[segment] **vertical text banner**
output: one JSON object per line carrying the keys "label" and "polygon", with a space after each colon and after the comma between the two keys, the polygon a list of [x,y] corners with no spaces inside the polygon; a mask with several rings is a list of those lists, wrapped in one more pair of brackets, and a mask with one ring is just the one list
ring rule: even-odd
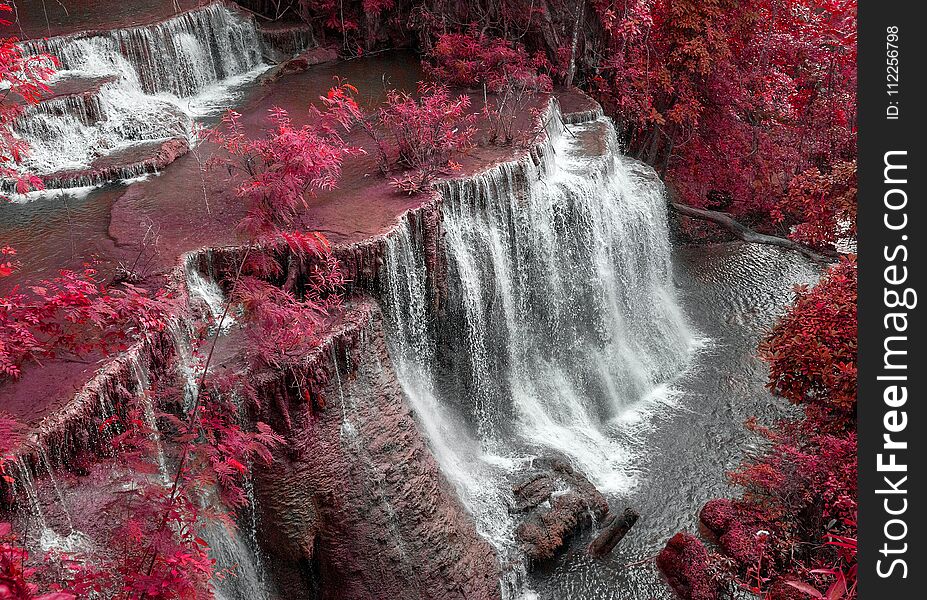
{"label": "vertical text banner", "polygon": [[927,179],[927,144],[924,112],[927,108],[922,79],[927,69],[927,34],[919,1],[863,0],[859,2],[858,72],[859,76],[859,192],[858,196],[859,306],[859,573],[860,600],[924,598],[927,499],[923,491],[927,482],[927,369],[924,312],[919,303],[926,300],[924,284],[927,267],[927,217],[924,210],[924,183]]}

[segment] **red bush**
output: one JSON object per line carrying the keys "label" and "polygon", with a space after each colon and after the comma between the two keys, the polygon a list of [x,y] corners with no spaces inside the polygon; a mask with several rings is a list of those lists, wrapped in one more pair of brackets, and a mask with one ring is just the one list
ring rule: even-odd
{"label": "red bush", "polygon": [[505,39],[493,37],[472,30],[465,33],[452,33],[440,34],[423,64],[426,73],[437,81],[445,85],[457,87],[487,87],[490,92],[498,92],[511,80],[517,81],[519,85],[539,91],[549,91],[553,85],[549,73],[551,66],[543,54],[529,55],[523,47]]}
{"label": "red bush", "polygon": [[718,600],[721,589],[713,576],[708,552],[702,542],[690,534],[677,533],[668,542],[658,555],[656,561],[657,566],[664,575],[672,588],[683,600]]}
{"label": "red bush", "polygon": [[531,99],[537,94],[552,91],[552,81],[550,77],[551,66],[544,55],[539,53],[530,57],[523,47],[504,39],[496,38],[472,30],[466,33],[448,33],[440,35],[423,63],[424,69],[432,78],[445,84],[460,87],[483,87],[486,92],[483,112],[488,122],[491,142],[511,143],[515,137],[515,122],[519,114],[525,113]]}
{"label": "red bush", "polygon": [[857,316],[856,312],[857,282],[855,257],[846,258],[827,272],[819,284],[812,289],[800,288],[794,305],[787,315],[780,319],[761,346],[761,353],[770,365],[769,388],[776,394],[805,407],[813,425],[827,431],[843,431],[855,429],[856,386],[857,374]]}
{"label": "red bush", "polygon": [[747,424],[772,442],[769,450],[742,465],[730,478],[744,490],[740,498],[712,500],[701,509],[700,520],[718,536],[719,546],[726,558],[713,558],[716,565],[728,565],[727,576],[732,582],[766,598],[788,600],[805,597],[852,598],[856,595],[857,439],[855,430],[856,386],[856,262],[852,256],[833,266],[813,289],[800,289],[794,305],[773,329],[761,348],[770,363],[770,389],[805,408],[804,419],[783,422],[773,428],[759,427],[753,420]]}
{"label": "red bush", "polygon": [[337,92],[322,99],[329,111],[339,116],[342,124],[360,127],[377,145],[381,169],[385,173],[400,170],[405,172],[391,179],[397,189],[409,193],[421,192],[438,174],[457,169],[458,165],[453,160],[456,154],[469,150],[473,144],[475,115],[469,111],[470,99],[467,95],[452,96],[446,86],[440,84],[420,82],[417,96],[394,90],[388,91],[385,105],[371,115],[363,115],[350,93],[357,91],[351,86],[342,84]]}
{"label": "red bush", "polygon": [[839,235],[855,238],[856,230],[857,184],[857,166],[855,160],[837,163],[824,172],[815,167],[795,176],[790,183],[786,194],[773,210],[772,214],[776,221],[794,227],[788,237],[813,248],[833,250]]}

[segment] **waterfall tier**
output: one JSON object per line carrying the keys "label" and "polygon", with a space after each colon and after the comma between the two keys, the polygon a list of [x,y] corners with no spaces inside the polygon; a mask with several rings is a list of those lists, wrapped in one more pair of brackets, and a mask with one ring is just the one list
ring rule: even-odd
{"label": "waterfall tier", "polygon": [[691,337],[676,302],[670,267],[670,245],[663,185],[651,168],[620,155],[612,122],[595,114],[587,122],[564,126],[556,104],[548,114],[546,140],[519,162],[501,164],[480,174],[441,184],[447,298],[435,312],[422,238],[413,221],[389,240],[383,274],[393,353],[401,379],[437,458],[484,532],[503,553],[512,545],[511,486],[512,476],[528,467],[534,458],[554,455],[568,458],[603,491],[619,495],[634,486],[633,433],[643,416],[667,399],[666,382],[679,372],[688,358]]}
{"label": "waterfall tier", "polygon": [[[22,166],[23,171],[49,177],[49,187],[71,187],[93,185],[112,179],[128,178],[164,167],[163,161],[151,160],[149,148],[172,139],[188,140],[194,120],[231,104],[242,85],[263,71],[264,38],[252,17],[218,2],[152,25],[26,41],[21,44],[25,54],[48,54],[57,58],[61,67],[51,84],[53,96],[27,109],[14,126],[14,133],[29,143],[30,151]],[[311,36],[293,43],[311,43]],[[124,170],[110,163],[125,164]]]}
{"label": "waterfall tier", "polygon": [[[538,457],[565,456],[605,492],[621,494],[635,484],[633,432],[664,396],[665,385],[686,362],[691,337],[676,306],[669,266],[669,245],[663,188],[651,169],[620,156],[611,123],[594,110],[566,126],[555,102],[551,105],[542,142],[521,160],[440,185],[437,193],[406,213],[394,229],[336,250],[356,297],[378,290],[386,312],[389,354],[374,306],[342,332],[334,332],[306,367],[307,394],[302,394],[284,375],[261,381],[263,419],[284,433],[300,454],[273,466],[281,473],[264,482],[264,511],[280,526],[265,532],[282,553],[264,566],[291,560],[294,575],[316,560],[346,598],[369,599],[386,589],[399,590],[409,582],[442,591],[429,597],[452,597],[441,588],[456,586],[462,597],[494,597],[498,564],[505,570],[502,595],[523,589],[524,575],[514,551],[511,482]],[[179,325],[114,361],[65,410],[44,421],[37,445],[57,449],[50,461],[54,466],[81,452],[103,453],[97,417],[119,413],[126,400],[148,386],[147,368],[178,354],[180,375],[189,379],[187,333]],[[237,249],[217,249],[183,257],[174,273],[189,311],[215,315],[223,297],[220,282],[230,271]],[[237,557],[242,543],[216,543]],[[244,588],[227,590],[229,597],[251,594]],[[298,510],[323,509],[302,519]]]}

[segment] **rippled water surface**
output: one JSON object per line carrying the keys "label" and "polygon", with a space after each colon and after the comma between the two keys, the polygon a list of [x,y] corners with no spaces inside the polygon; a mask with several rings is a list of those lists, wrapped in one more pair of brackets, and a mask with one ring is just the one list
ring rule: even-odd
{"label": "rippled water surface", "polygon": [[757,439],[742,426],[745,419],[754,415],[770,421],[790,409],[763,389],[768,369],[754,354],[759,339],[793,297],[792,286],[816,281],[818,270],[796,254],[761,245],[734,243],[676,249],[674,258],[675,272],[682,305],[693,326],[707,342],[694,358],[687,372],[673,382],[678,407],[649,423],[635,443],[640,444],[639,485],[627,498],[609,498],[614,510],[632,505],[642,517],[608,559],[594,562],[585,555],[585,543],[574,543],[570,551],[548,570],[535,575],[532,587],[542,599],[670,599],[674,597],[659,575],[652,560],[670,536],[680,530],[697,531],[697,511],[710,498],[732,493],[723,474],[737,465],[745,453],[756,447]]}

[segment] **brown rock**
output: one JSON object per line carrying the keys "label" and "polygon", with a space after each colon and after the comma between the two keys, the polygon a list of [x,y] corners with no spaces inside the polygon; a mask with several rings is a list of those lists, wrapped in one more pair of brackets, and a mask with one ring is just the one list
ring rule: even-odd
{"label": "brown rock", "polygon": [[269,84],[287,75],[303,72],[307,70],[312,66],[338,60],[338,54],[336,49],[332,47],[317,47],[305,51],[294,57],[278,65],[266,73],[262,78],[262,84]]}
{"label": "brown rock", "polygon": [[[276,459],[270,471],[258,477],[259,504],[263,511],[261,522],[267,524],[263,544],[276,580],[288,589],[314,589],[316,599],[377,600],[387,597],[444,600],[497,600],[499,568],[492,546],[480,535],[438,467],[421,434],[396,378],[385,344],[378,311],[372,307],[372,324],[363,324],[365,342],[339,342],[338,346],[351,353],[349,370],[340,349],[338,377],[332,376],[326,388],[327,406],[311,415],[305,402],[298,397],[291,399],[292,429],[288,435],[290,452]],[[306,368],[314,372],[331,368],[332,348],[327,348]]]}
{"label": "brown rock", "polygon": [[516,529],[515,536],[527,558],[533,563],[549,560],[562,550],[571,538],[580,530],[591,525],[594,521],[602,518],[608,511],[607,501],[584,476],[563,460],[556,458],[546,458],[535,461],[533,467],[541,471],[529,475],[523,482],[513,487],[516,500],[513,512],[525,513],[525,519]]}

